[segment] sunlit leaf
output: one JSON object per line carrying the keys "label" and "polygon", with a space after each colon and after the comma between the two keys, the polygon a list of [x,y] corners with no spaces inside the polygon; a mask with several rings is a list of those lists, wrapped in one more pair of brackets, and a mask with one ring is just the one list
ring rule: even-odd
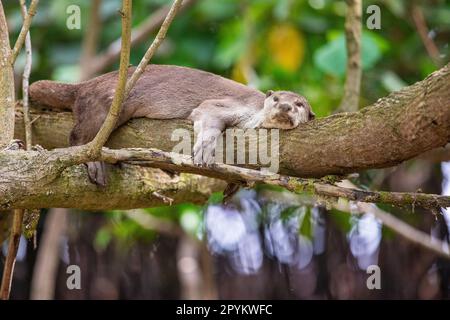
{"label": "sunlit leaf", "polygon": [[276,25],[270,29],[268,36],[268,49],[272,59],[275,64],[290,72],[294,72],[299,68],[303,61],[305,52],[305,42],[303,34],[295,27],[290,24],[282,24],[280,25]]}

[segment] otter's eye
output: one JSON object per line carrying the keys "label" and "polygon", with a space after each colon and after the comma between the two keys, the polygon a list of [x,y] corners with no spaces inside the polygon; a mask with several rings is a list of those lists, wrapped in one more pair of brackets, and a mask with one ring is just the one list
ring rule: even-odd
{"label": "otter's eye", "polygon": [[273,99],[274,102],[278,102],[279,100],[280,99],[276,96],[274,96]]}
{"label": "otter's eye", "polygon": [[298,102],[295,102],[295,105],[298,107],[303,107],[303,105],[300,101],[296,101]]}

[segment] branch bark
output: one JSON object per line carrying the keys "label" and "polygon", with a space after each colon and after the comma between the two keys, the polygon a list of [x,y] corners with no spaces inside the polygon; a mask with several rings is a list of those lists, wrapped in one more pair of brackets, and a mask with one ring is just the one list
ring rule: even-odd
{"label": "branch bark", "polygon": [[22,232],[22,225],[24,210],[18,209],[13,210],[13,221],[11,229],[11,234],[9,238],[8,249],[5,261],[3,272],[2,280],[0,290],[0,300],[8,300],[10,295],[11,286],[16,258]]}
{"label": "branch bark", "polygon": [[164,201],[161,196],[173,199],[174,204],[183,202],[204,203],[211,193],[223,190],[225,184],[221,181],[200,176],[195,176],[187,174],[172,177],[160,170],[124,164],[116,166],[111,166],[107,171],[109,184],[105,187],[99,187],[89,182],[85,165],[75,165],[68,168],[64,159],[72,158],[70,153],[74,152],[70,148],[50,151],[41,150],[37,151],[12,151],[0,152],[0,208],[8,209],[15,208],[74,208],[90,210],[131,209],[163,205]]}
{"label": "branch bark", "polygon": [[[22,91],[23,99],[22,97],[24,119],[25,135],[25,141],[26,149],[30,151],[32,143],[31,122],[29,114],[29,79],[31,71],[32,63],[32,46],[30,32],[28,31],[26,35],[25,41],[26,59],[25,65],[23,73],[22,87]],[[28,13],[25,0],[20,0],[21,10],[22,16],[25,21]]]}
{"label": "branch bark", "polygon": [[108,139],[111,133],[115,128],[121,111],[122,103],[126,96],[127,77],[130,58],[130,47],[131,27],[132,5],[132,0],[123,0],[122,11],[122,37],[121,35],[122,42],[120,58],[120,63],[118,83],[117,83],[113,100],[107,116],[102,126],[92,142],[88,144],[89,153],[98,154]]}
{"label": "branch bark", "polygon": [[[102,0],[92,0],[91,3],[89,22],[86,29],[83,40],[82,48],[82,52],[80,60],[80,80],[83,81],[87,79],[90,74],[90,71],[93,66],[93,61],[95,58],[99,41],[99,36],[101,28],[101,17],[100,12]],[[121,46],[119,44],[119,55]]]}
{"label": "branch bark", "polygon": [[13,48],[11,58],[11,64],[13,65],[22,48],[31,25],[32,20],[37,10],[37,6],[39,2],[39,0],[32,0],[27,14],[24,20],[21,30]]}
{"label": "branch bark", "polygon": [[344,90],[344,96],[341,104],[339,108],[340,111],[349,112],[353,112],[359,110],[359,99],[362,73],[361,64],[361,43],[362,25],[361,21],[362,15],[362,0],[346,0],[347,6],[347,12],[345,24],[346,43],[347,53],[347,69],[346,80]]}
{"label": "branch bark", "polygon": [[13,138],[14,130],[14,113],[15,99],[13,66],[11,62],[11,58],[12,52],[10,47],[7,21],[5,16],[2,2],[0,0],[0,148],[7,145]]}
{"label": "branch bark", "polygon": [[[429,76],[424,80],[379,100],[374,104],[358,112],[337,114],[310,122],[292,130],[280,132],[280,174],[301,177],[322,177],[328,175],[342,175],[369,169],[393,166],[433,149],[443,147],[450,141],[450,66],[448,65]],[[111,148],[155,148],[170,152],[179,141],[171,141],[171,135],[174,130],[180,128],[192,131],[192,125],[187,120],[166,120],[134,119],[114,132],[106,145]],[[34,109],[32,113],[33,119],[39,117],[33,124],[33,132],[34,144],[39,144],[48,149],[66,147],[70,130],[73,124],[72,115],[68,113]],[[23,138],[22,119],[21,113],[17,112],[16,138]]]}

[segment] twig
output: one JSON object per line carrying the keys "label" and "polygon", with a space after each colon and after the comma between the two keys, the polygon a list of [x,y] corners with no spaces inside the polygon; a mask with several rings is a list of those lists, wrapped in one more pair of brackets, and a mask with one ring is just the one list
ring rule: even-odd
{"label": "twig", "polygon": [[125,92],[125,96],[128,96],[135,84],[138,80],[144,71],[156,51],[159,47],[163,41],[170,26],[173,20],[181,6],[183,0],[174,0],[173,4],[159,30],[156,37],[140,62],[138,66],[135,70],[133,74],[127,83]]}
{"label": "twig", "polygon": [[[23,73],[22,89],[23,97],[23,111],[24,117],[25,135],[25,139],[26,149],[30,151],[32,144],[32,134],[30,117],[29,110],[29,79],[31,71],[32,63],[32,48],[30,32],[28,31],[26,35],[25,42],[26,57],[26,61]],[[22,16],[25,21],[27,15],[27,11],[26,4],[25,0],[20,0],[21,10]]]}
{"label": "twig", "polygon": [[[170,10],[170,6],[164,6],[150,16],[134,30],[132,30],[131,41],[131,48],[145,41],[163,22]],[[110,44],[108,48],[103,52],[95,57],[89,68],[83,76],[83,81],[102,71],[115,62],[120,55],[121,39],[118,39]],[[184,0],[180,9],[180,12],[190,7],[196,0]]]}
{"label": "twig", "polygon": [[[385,225],[407,240],[435,253],[445,258],[450,259],[449,245],[438,239],[434,239],[428,234],[414,228],[408,224],[389,213],[382,210],[373,204],[357,202],[355,204],[360,212],[369,213],[373,214],[377,218]],[[356,186],[347,180],[338,185],[345,187],[355,188]],[[345,211],[349,211],[347,207]],[[343,209],[338,207],[341,211]]]}
{"label": "twig", "polygon": [[423,44],[428,54],[433,61],[437,66],[441,65],[442,61],[439,50],[433,40],[428,36],[429,31],[422,9],[417,5],[413,5],[412,10],[412,18],[417,29]]}
{"label": "twig", "polygon": [[111,163],[116,163],[120,161],[140,165],[144,165],[166,169],[203,175],[249,186],[259,183],[274,185],[283,187],[290,191],[298,193],[310,193],[324,196],[335,197],[340,197],[355,201],[375,203],[382,203],[400,206],[413,204],[427,208],[444,207],[450,207],[450,197],[432,194],[393,192],[369,191],[342,187],[330,184],[326,180],[320,179],[310,179],[298,178],[282,175],[266,173],[256,170],[223,164],[216,164],[212,167],[200,167],[194,164],[190,156],[167,152],[155,149],[125,149],[115,150],[104,148],[101,155],[101,160]]}
{"label": "twig", "polygon": [[361,39],[362,27],[361,23],[362,11],[362,7],[361,0],[346,0],[347,6],[347,12],[345,24],[346,45],[347,51],[347,69],[345,86],[344,91],[344,95],[339,110],[346,112],[353,112],[358,110],[362,72],[361,67]]}
{"label": "twig", "polygon": [[130,45],[131,27],[132,5],[132,0],[123,0],[122,11],[122,43],[120,63],[119,73],[119,77],[114,96],[113,101],[107,116],[101,128],[92,142],[88,143],[88,151],[94,155],[101,151],[102,146],[105,144],[116,125],[120,114],[121,108],[125,95],[124,95],[127,82],[128,69],[130,58]]}
{"label": "twig", "polygon": [[123,16],[124,22],[122,37],[122,49],[119,76],[119,81],[111,108],[103,125],[93,141],[90,143],[89,152],[95,155],[100,152],[103,145],[105,144],[116,125],[120,112],[123,100],[127,97],[135,84],[145,70],[145,68],[164,39],[169,27],[173,20],[181,5],[183,0],[175,0],[158,33],[156,37],[142,59],[138,66],[133,73],[130,79],[127,80],[127,72],[129,63],[131,26],[131,4],[129,0],[124,0]]}
{"label": "twig", "polygon": [[66,233],[68,214],[68,209],[57,209],[51,209],[46,217],[44,228],[40,242],[40,247],[37,254],[32,276],[30,292],[30,299],[35,300],[50,300],[54,298],[59,261],[60,239]]}
{"label": "twig", "polygon": [[[82,48],[82,54],[80,60],[80,81],[86,80],[89,76],[91,72],[91,68],[95,66],[93,62],[96,55],[99,40],[99,36],[101,27],[101,19],[100,12],[102,0],[93,0],[91,3],[91,9],[89,18],[89,22],[85,32],[84,37]],[[120,45],[118,48],[120,55]]]}
{"label": "twig", "polygon": [[22,225],[24,210],[21,209],[13,211],[13,221],[9,240],[7,256],[6,257],[4,266],[2,279],[0,291],[0,300],[8,300],[10,295],[12,281],[15,263],[18,249],[22,232]]}
{"label": "twig", "polygon": [[13,65],[24,43],[30,27],[33,18],[36,13],[39,0],[32,0],[31,4],[30,4],[28,12],[25,18],[19,35],[12,51],[10,59],[11,59],[11,64]]}

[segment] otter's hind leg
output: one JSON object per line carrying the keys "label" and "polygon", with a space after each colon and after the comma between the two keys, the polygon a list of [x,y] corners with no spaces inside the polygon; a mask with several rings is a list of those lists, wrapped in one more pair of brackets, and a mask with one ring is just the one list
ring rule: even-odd
{"label": "otter's hind leg", "polygon": [[[85,107],[86,104],[82,104],[83,100],[81,99],[75,103],[73,110],[75,118],[75,125],[70,134],[70,146],[76,146],[83,145],[93,140],[103,124],[106,118],[108,111],[109,110],[97,101],[93,102],[90,100],[89,107]],[[106,163],[97,161],[98,162],[90,162],[86,163],[88,175],[91,182],[100,186],[105,187],[107,183]],[[130,119],[126,112],[122,112],[119,118],[116,128]]]}

